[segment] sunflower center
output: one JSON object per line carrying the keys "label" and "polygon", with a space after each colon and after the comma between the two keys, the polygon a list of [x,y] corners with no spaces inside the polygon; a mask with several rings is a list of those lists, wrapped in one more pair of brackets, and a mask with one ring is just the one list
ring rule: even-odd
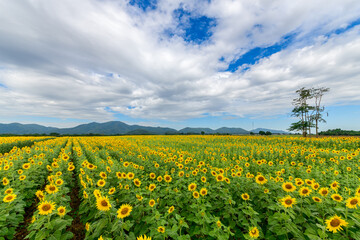
{"label": "sunflower center", "polygon": [[286,206],[287,205],[291,205],[292,204],[292,200],[288,199],[286,200],[285,201]]}
{"label": "sunflower center", "polygon": [[259,177],[258,180],[260,181],[264,181],[264,178],[263,177]]}
{"label": "sunflower center", "polygon": [[9,201],[12,200],[13,197],[11,196],[7,196],[6,199],[7,200]]}
{"label": "sunflower center", "polygon": [[352,199],[350,202],[351,205],[356,205],[358,202],[358,200],[356,199]]}
{"label": "sunflower center", "polygon": [[327,191],[325,190],[321,192],[323,193],[321,194],[326,195],[327,193]]}
{"label": "sunflower center", "polygon": [[49,189],[51,190],[49,191],[55,191],[55,187],[51,186]]}
{"label": "sunflower center", "polygon": [[284,188],[288,189],[292,189],[292,185],[288,184],[284,186],[286,187]]}
{"label": "sunflower center", "polygon": [[340,197],[339,196],[335,196],[334,199],[336,200],[340,200]]}
{"label": "sunflower center", "polygon": [[108,205],[107,201],[103,200],[102,199],[101,204],[103,207],[107,207]]}
{"label": "sunflower center", "polygon": [[43,211],[47,211],[51,209],[49,208],[51,208],[49,204],[45,204],[42,208]]}
{"label": "sunflower center", "polygon": [[126,215],[128,213],[129,209],[127,208],[125,208],[121,210],[121,214],[124,215]]}
{"label": "sunflower center", "polygon": [[60,209],[59,211],[60,213],[64,213],[64,209]]}
{"label": "sunflower center", "polygon": [[338,227],[340,224],[341,223],[339,219],[333,219],[330,223],[331,226],[334,227]]}
{"label": "sunflower center", "polygon": [[303,190],[303,194],[305,194],[309,192],[307,191],[309,190],[305,189]]}

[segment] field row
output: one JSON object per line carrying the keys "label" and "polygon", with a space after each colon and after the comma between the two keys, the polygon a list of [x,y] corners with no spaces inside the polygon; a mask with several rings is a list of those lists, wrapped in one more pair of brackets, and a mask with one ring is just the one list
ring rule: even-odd
{"label": "field row", "polygon": [[7,153],[0,155],[0,198],[0,239],[56,239],[216,239],[360,239],[360,174],[360,138],[332,138],[308,139],[297,137],[205,136],[128,136],[124,137],[73,137],[50,139],[36,142],[31,146],[19,148],[15,147]]}

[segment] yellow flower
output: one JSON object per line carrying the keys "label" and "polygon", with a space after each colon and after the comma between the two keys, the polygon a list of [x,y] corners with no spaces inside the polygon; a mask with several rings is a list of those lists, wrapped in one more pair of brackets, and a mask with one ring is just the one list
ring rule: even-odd
{"label": "yellow flower", "polygon": [[44,201],[46,202],[41,202],[39,206],[38,205],[39,214],[43,215],[47,215],[51,213],[52,213],[52,212],[55,208],[55,203],[50,201]]}
{"label": "yellow flower", "polygon": [[216,223],[217,227],[220,228],[221,227],[221,223],[219,219]]}
{"label": "yellow flower", "polygon": [[338,182],[336,181],[332,182],[330,185],[331,189],[335,190],[336,192],[339,187],[340,186]]}
{"label": "yellow flower", "polygon": [[308,196],[309,196],[312,191],[312,190],[307,187],[302,187],[299,191],[299,195],[303,197]]}
{"label": "yellow flower", "polygon": [[346,227],[348,224],[345,220],[341,219],[342,218],[336,215],[332,217],[331,218],[326,220],[327,227],[326,228],[330,231],[336,233],[338,231],[342,230],[342,226]]}
{"label": "yellow flower", "polygon": [[156,187],[156,185],[152,183],[153,184],[150,184],[148,189],[150,190],[148,191],[153,191]]}
{"label": "yellow flower", "polygon": [[258,175],[255,177],[256,183],[261,184],[261,185],[266,183],[268,180],[262,175]]}
{"label": "yellow flower", "polygon": [[322,188],[318,191],[320,194],[320,195],[324,196],[324,197],[328,195],[329,191],[329,189],[324,187]]}
{"label": "yellow flower", "polygon": [[3,198],[3,202],[7,203],[11,202],[15,200],[17,196],[16,194],[9,194],[5,195],[5,197]]}
{"label": "yellow flower", "polygon": [[156,202],[154,201],[156,200],[152,199],[149,201],[149,204],[152,208],[154,206]]}
{"label": "yellow flower", "polygon": [[358,197],[352,197],[347,199],[346,207],[351,208],[353,208],[357,209],[357,205],[360,205],[360,198]]}
{"label": "yellow flower", "polygon": [[195,191],[197,186],[197,184],[195,183],[191,183],[190,185],[189,183],[188,190],[191,191]]}
{"label": "yellow flower", "polygon": [[285,197],[280,200],[282,204],[285,208],[292,207],[292,205],[296,204],[296,199],[291,197],[291,195],[290,197],[289,195]]}
{"label": "yellow flower", "polygon": [[9,188],[5,190],[4,193],[7,194],[12,194],[13,192],[13,188]]}
{"label": "yellow flower", "polygon": [[61,217],[63,217],[66,213],[66,207],[62,206],[61,206],[56,210],[58,211],[58,215]]}
{"label": "yellow flower", "polygon": [[246,201],[249,200],[250,197],[248,193],[245,193],[241,195],[242,199]]}
{"label": "yellow flower", "polygon": [[57,188],[58,187],[52,184],[49,185],[46,185],[45,189],[48,194],[52,194],[57,192],[60,190]]}
{"label": "yellow flower", "polygon": [[282,189],[287,192],[292,192],[296,190],[296,187],[290,182],[286,182],[282,184]]}
{"label": "yellow flower", "polygon": [[22,181],[26,179],[26,175],[21,175],[20,177],[19,175],[19,180]]}
{"label": "yellow flower", "polygon": [[63,184],[63,180],[61,179],[57,179],[55,182],[55,184],[61,186]]}
{"label": "yellow flower", "polygon": [[115,187],[111,187],[113,188],[110,188],[108,193],[111,195],[115,193],[116,190]]}
{"label": "yellow flower", "polygon": [[109,211],[111,207],[111,205],[107,196],[105,197],[99,196],[101,197],[97,198],[97,206],[98,210],[103,211]]}
{"label": "yellow flower", "polygon": [[207,195],[207,189],[205,188],[201,188],[200,190],[200,194],[203,196]]}
{"label": "yellow flower", "polygon": [[169,175],[165,175],[164,177],[164,181],[168,183],[170,183],[172,181],[172,177]]}
{"label": "yellow flower", "polygon": [[312,199],[316,202],[321,203],[322,201],[322,199],[318,197],[313,197]]}
{"label": "yellow flower", "polygon": [[337,194],[332,194],[331,197],[332,199],[338,202],[341,202],[343,199],[341,195]]}
{"label": "yellow flower", "polygon": [[140,187],[141,183],[141,181],[137,178],[133,180],[133,181],[135,185],[135,186]]}
{"label": "yellow flower", "polygon": [[174,210],[174,206],[171,206],[168,210],[168,212],[169,214],[173,212]]}
{"label": "yellow flower", "polygon": [[98,180],[97,185],[100,187],[104,187],[106,183],[107,182],[103,179],[99,179],[101,180]]}
{"label": "yellow flower", "polygon": [[118,209],[117,214],[117,218],[122,219],[130,215],[130,213],[132,210],[132,206],[128,204],[124,204]]}
{"label": "yellow flower", "polygon": [[251,238],[255,239],[259,237],[259,229],[258,231],[257,227],[253,227],[249,230],[249,234]]}
{"label": "yellow flower", "polygon": [[148,236],[145,235],[137,237],[137,240],[151,240],[151,237],[146,237]]}
{"label": "yellow flower", "polygon": [[90,227],[90,223],[87,222],[85,225],[86,232],[87,231],[89,231]]}
{"label": "yellow flower", "polygon": [[165,227],[161,226],[159,226],[157,230],[158,232],[163,233],[165,232]]}
{"label": "yellow flower", "polygon": [[200,195],[198,191],[194,191],[193,193],[193,197],[196,199],[198,199]]}

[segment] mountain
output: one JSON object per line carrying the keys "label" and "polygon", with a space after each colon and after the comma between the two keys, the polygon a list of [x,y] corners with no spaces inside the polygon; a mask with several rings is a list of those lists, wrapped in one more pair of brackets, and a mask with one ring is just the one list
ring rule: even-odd
{"label": "mountain", "polygon": [[48,134],[52,132],[56,132],[60,129],[52,127],[46,127],[41,125],[35,124],[25,124],[15,123],[11,123],[9,124],[0,124],[0,134],[37,134],[35,133],[42,134]]}
{"label": "mountain", "polygon": [[185,128],[184,128],[178,131],[179,133],[186,134],[201,134],[203,132],[206,134],[212,134],[216,133],[215,131],[209,128],[193,128],[187,127]]}
{"label": "mountain", "polygon": [[[65,135],[82,135],[89,134],[112,135],[116,135],[129,134],[133,135],[144,134],[142,135],[151,134],[159,135],[170,134],[200,134],[203,132],[206,134],[249,134],[249,131],[241,128],[230,128],[224,127],[214,130],[210,128],[193,128],[187,127],[178,131],[172,128],[143,126],[137,125],[129,125],[120,121],[109,121],[111,122],[99,123],[95,122],[84,124],[82,124],[72,128],[63,128],[47,127],[36,124],[22,124],[18,123],[0,124],[0,134],[16,134],[20,135],[29,134],[44,134],[57,133]],[[250,131],[257,133],[260,131],[269,131],[275,134],[288,134],[286,131],[261,128],[258,128]]]}
{"label": "mountain", "polygon": [[289,134],[289,132],[284,131],[280,130],[276,130],[264,128],[257,128],[252,130],[249,132],[258,133],[261,131],[267,132],[268,131],[272,133],[273,134]]}
{"label": "mountain", "polygon": [[241,128],[231,128],[223,127],[215,130],[216,133],[225,134],[249,134],[249,131],[246,130]]}
{"label": "mountain", "polygon": [[178,133],[177,130],[170,128],[154,127],[150,127],[135,125],[129,125],[125,123],[118,121],[110,121],[112,122],[98,123],[94,122],[86,124],[82,124],[72,128],[61,128],[47,127],[35,124],[22,124],[18,123],[4,124],[0,124],[0,134],[44,134],[57,133],[65,135],[70,135],[95,134],[108,135],[131,134],[171,134]]}

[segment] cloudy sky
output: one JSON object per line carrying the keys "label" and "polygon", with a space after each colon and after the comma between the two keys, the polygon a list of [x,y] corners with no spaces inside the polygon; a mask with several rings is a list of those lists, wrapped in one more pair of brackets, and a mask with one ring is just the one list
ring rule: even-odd
{"label": "cloudy sky", "polygon": [[2,0],[0,4],[0,122],[38,123],[49,126],[71,126],[94,121],[100,122],[119,120],[131,124],[172,127],[178,129],[186,126],[219,128],[223,126],[244,128],[250,130],[253,126],[286,130],[295,119],[290,117],[292,99],[296,97],[295,91],[302,87],[330,87],[330,92],[324,96],[323,102],[329,115],[320,129],[337,128],[359,130],[360,110],[360,1],[356,0],[195,0],[190,1],[170,0],[61,0],[28,0],[10,1]]}

